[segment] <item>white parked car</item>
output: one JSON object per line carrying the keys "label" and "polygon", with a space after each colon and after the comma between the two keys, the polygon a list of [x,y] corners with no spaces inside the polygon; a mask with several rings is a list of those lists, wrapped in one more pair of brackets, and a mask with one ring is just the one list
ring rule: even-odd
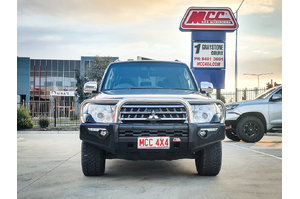
{"label": "white parked car", "polygon": [[266,132],[282,132],[282,86],[277,86],[269,89],[260,95],[254,100],[244,101],[225,104],[227,112],[226,115],[226,136],[230,139],[236,141],[242,140],[246,142],[257,142],[262,139],[262,138]]}

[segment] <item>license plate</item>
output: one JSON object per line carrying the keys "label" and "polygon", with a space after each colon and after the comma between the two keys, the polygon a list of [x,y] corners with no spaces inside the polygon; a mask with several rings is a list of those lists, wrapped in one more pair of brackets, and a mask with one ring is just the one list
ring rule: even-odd
{"label": "license plate", "polygon": [[170,147],[170,137],[138,137],[138,149],[169,149]]}

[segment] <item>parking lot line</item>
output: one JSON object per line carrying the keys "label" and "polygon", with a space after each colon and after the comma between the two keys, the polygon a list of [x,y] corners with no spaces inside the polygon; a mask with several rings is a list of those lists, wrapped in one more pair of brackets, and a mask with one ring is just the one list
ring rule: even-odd
{"label": "parking lot line", "polygon": [[33,184],[37,181],[51,172],[66,162],[72,158],[82,152],[80,151],[78,152],[74,155],[61,162],[61,163],[56,166],[39,177],[30,183],[29,184],[18,191],[16,192],[18,193],[22,192],[22,191]]}
{"label": "parking lot line", "polygon": [[245,147],[239,146],[241,145],[233,144],[229,144],[229,145],[240,148],[246,150],[247,150],[260,154],[271,157],[281,160],[282,160],[282,157],[279,157],[271,154],[265,153],[260,151]]}

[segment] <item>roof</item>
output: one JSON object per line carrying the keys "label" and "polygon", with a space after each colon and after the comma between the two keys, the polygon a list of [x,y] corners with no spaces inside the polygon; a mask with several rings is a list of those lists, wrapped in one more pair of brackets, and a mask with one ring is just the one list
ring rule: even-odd
{"label": "roof", "polygon": [[178,64],[182,64],[186,65],[185,63],[178,61],[168,61],[152,60],[136,60],[134,61],[117,61],[110,63],[113,64],[118,63],[122,64],[131,63],[169,63]]}

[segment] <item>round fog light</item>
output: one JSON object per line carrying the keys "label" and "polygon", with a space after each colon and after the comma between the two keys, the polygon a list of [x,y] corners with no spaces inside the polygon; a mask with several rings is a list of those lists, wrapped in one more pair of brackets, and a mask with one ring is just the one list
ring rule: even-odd
{"label": "round fog light", "polygon": [[99,134],[100,134],[101,137],[103,137],[107,136],[107,131],[105,130],[101,130]]}
{"label": "round fog light", "polygon": [[207,135],[207,131],[200,130],[199,133],[199,134],[201,137],[205,137]]}

